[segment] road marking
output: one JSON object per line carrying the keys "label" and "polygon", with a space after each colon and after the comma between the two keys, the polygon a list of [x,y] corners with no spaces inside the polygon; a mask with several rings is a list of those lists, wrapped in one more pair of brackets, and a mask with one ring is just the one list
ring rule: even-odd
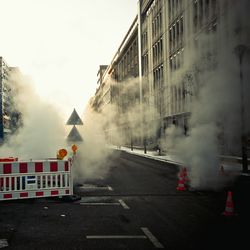
{"label": "road marking", "polygon": [[149,230],[148,228],[144,227],[141,228],[141,229],[145,234],[148,238],[153,244],[156,248],[164,248],[164,247],[157,239]]}
{"label": "road marking", "polygon": [[89,239],[146,239],[148,238],[144,235],[87,235],[86,238]]}
{"label": "road marking", "polygon": [[84,202],[86,203],[80,203],[80,205],[88,205],[86,206],[91,205],[122,205],[119,203],[108,203],[98,202],[94,203],[92,202],[88,203]]}
{"label": "road marking", "polygon": [[124,209],[130,209],[129,205],[128,207],[127,204],[121,199],[118,200]]}
{"label": "road marking", "polygon": [[111,191],[113,191],[113,188],[107,185],[108,186],[98,186],[85,184],[85,185],[78,187],[81,189],[107,189]]}
{"label": "road marking", "polygon": [[0,248],[8,247],[8,243],[7,239],[0,239]]}

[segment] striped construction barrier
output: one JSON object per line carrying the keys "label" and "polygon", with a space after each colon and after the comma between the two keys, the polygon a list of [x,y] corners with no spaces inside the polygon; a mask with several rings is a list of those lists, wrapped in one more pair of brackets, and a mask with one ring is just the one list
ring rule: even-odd
{"label": "striped construction barrier", "polygon": [[45,197],[60,196],[73,195],[72,163],[74,163],[70,157],[68,160],[61,160],[53,159],[41,160],[19,161],[8,161],[0,162],[0,200],[8,200],[19,199],[32,198]]}

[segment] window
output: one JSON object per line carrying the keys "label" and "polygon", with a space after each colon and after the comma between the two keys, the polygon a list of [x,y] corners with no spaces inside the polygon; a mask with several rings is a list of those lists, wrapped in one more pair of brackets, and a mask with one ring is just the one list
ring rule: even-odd
{"label": "window", "polygon": [[194,29],[197,31],[198,23],[198,5],[197,0],[194,0],[193,9],[193,13],[194,11],[193,16]]}

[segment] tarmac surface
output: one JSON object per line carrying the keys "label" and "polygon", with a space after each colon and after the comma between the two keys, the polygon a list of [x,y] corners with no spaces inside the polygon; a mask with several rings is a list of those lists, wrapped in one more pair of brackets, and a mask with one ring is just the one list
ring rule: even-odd
{"label": "tarmac surface", "polygon": [[[89,180],[86,179],[75,184],[74,192],[75,196],[62,199],[56,198],[48,198],[6,201],[0,203],[0,248],[8,249],[37,250],[77,249],[92,250],[99,249],[118,250],[122,249],[133,250],[163,248],[170,250],[188,250],[235,249],[239,250],[247,248],[249,235],[248,228],[250,221],[250,204],[249,199],[250,181],[248,175],[237,175],[233,182],[229,182],[228,186],[218,192],[210,192],[188,189],[184,191],[176,191],[177,181],[178,165],[161,160],[157,161],[152,157],[146,157],[129,153],[125,151],[114,150],[114,157],[106,163],[110,170],[108,175]],[[232,208],[227,201],[229,189],[233,194],[233,211],[231,216],[224,216],[223,212]],[[232,173],[226,170],[226,174]]]}

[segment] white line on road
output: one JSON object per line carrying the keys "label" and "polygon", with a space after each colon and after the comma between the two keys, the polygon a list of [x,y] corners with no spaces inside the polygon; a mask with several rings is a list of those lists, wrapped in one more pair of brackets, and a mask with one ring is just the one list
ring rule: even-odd
{"label": "white line on road", "polygon": [[100,203],[102,202],[98,203],[94,203],[92,202],[88,203],[84,202],[85,203],[80,203],[80,205],[88,205],[86,206],[91,205],[122,205],[119,203]]}
{"label": "white line on road", "polygon": [[141,229],[145,234],[148,238],[153,244],[156,248],[164,248],[164,247],[157,239],[149,230],[148,228],[144,227],[141,228]]}
{"label": "white line on road", "polygon": [[144,235],[87,235],[86,238],[89,239],[146,239],[148,238]]}
{"label": "white line on road", "polygon": [[129,205],[128,207],[127,204],[121,199],[118,200],[124,209],[130,209]]}
{"label": "white line on road", "polygon": [[98,189],[96,190],[101,189],[107,189],[111,191],[113,191],[113,188],[109,186],[102,186],[88,185],[84,185],[79,187],[81,189]]}

